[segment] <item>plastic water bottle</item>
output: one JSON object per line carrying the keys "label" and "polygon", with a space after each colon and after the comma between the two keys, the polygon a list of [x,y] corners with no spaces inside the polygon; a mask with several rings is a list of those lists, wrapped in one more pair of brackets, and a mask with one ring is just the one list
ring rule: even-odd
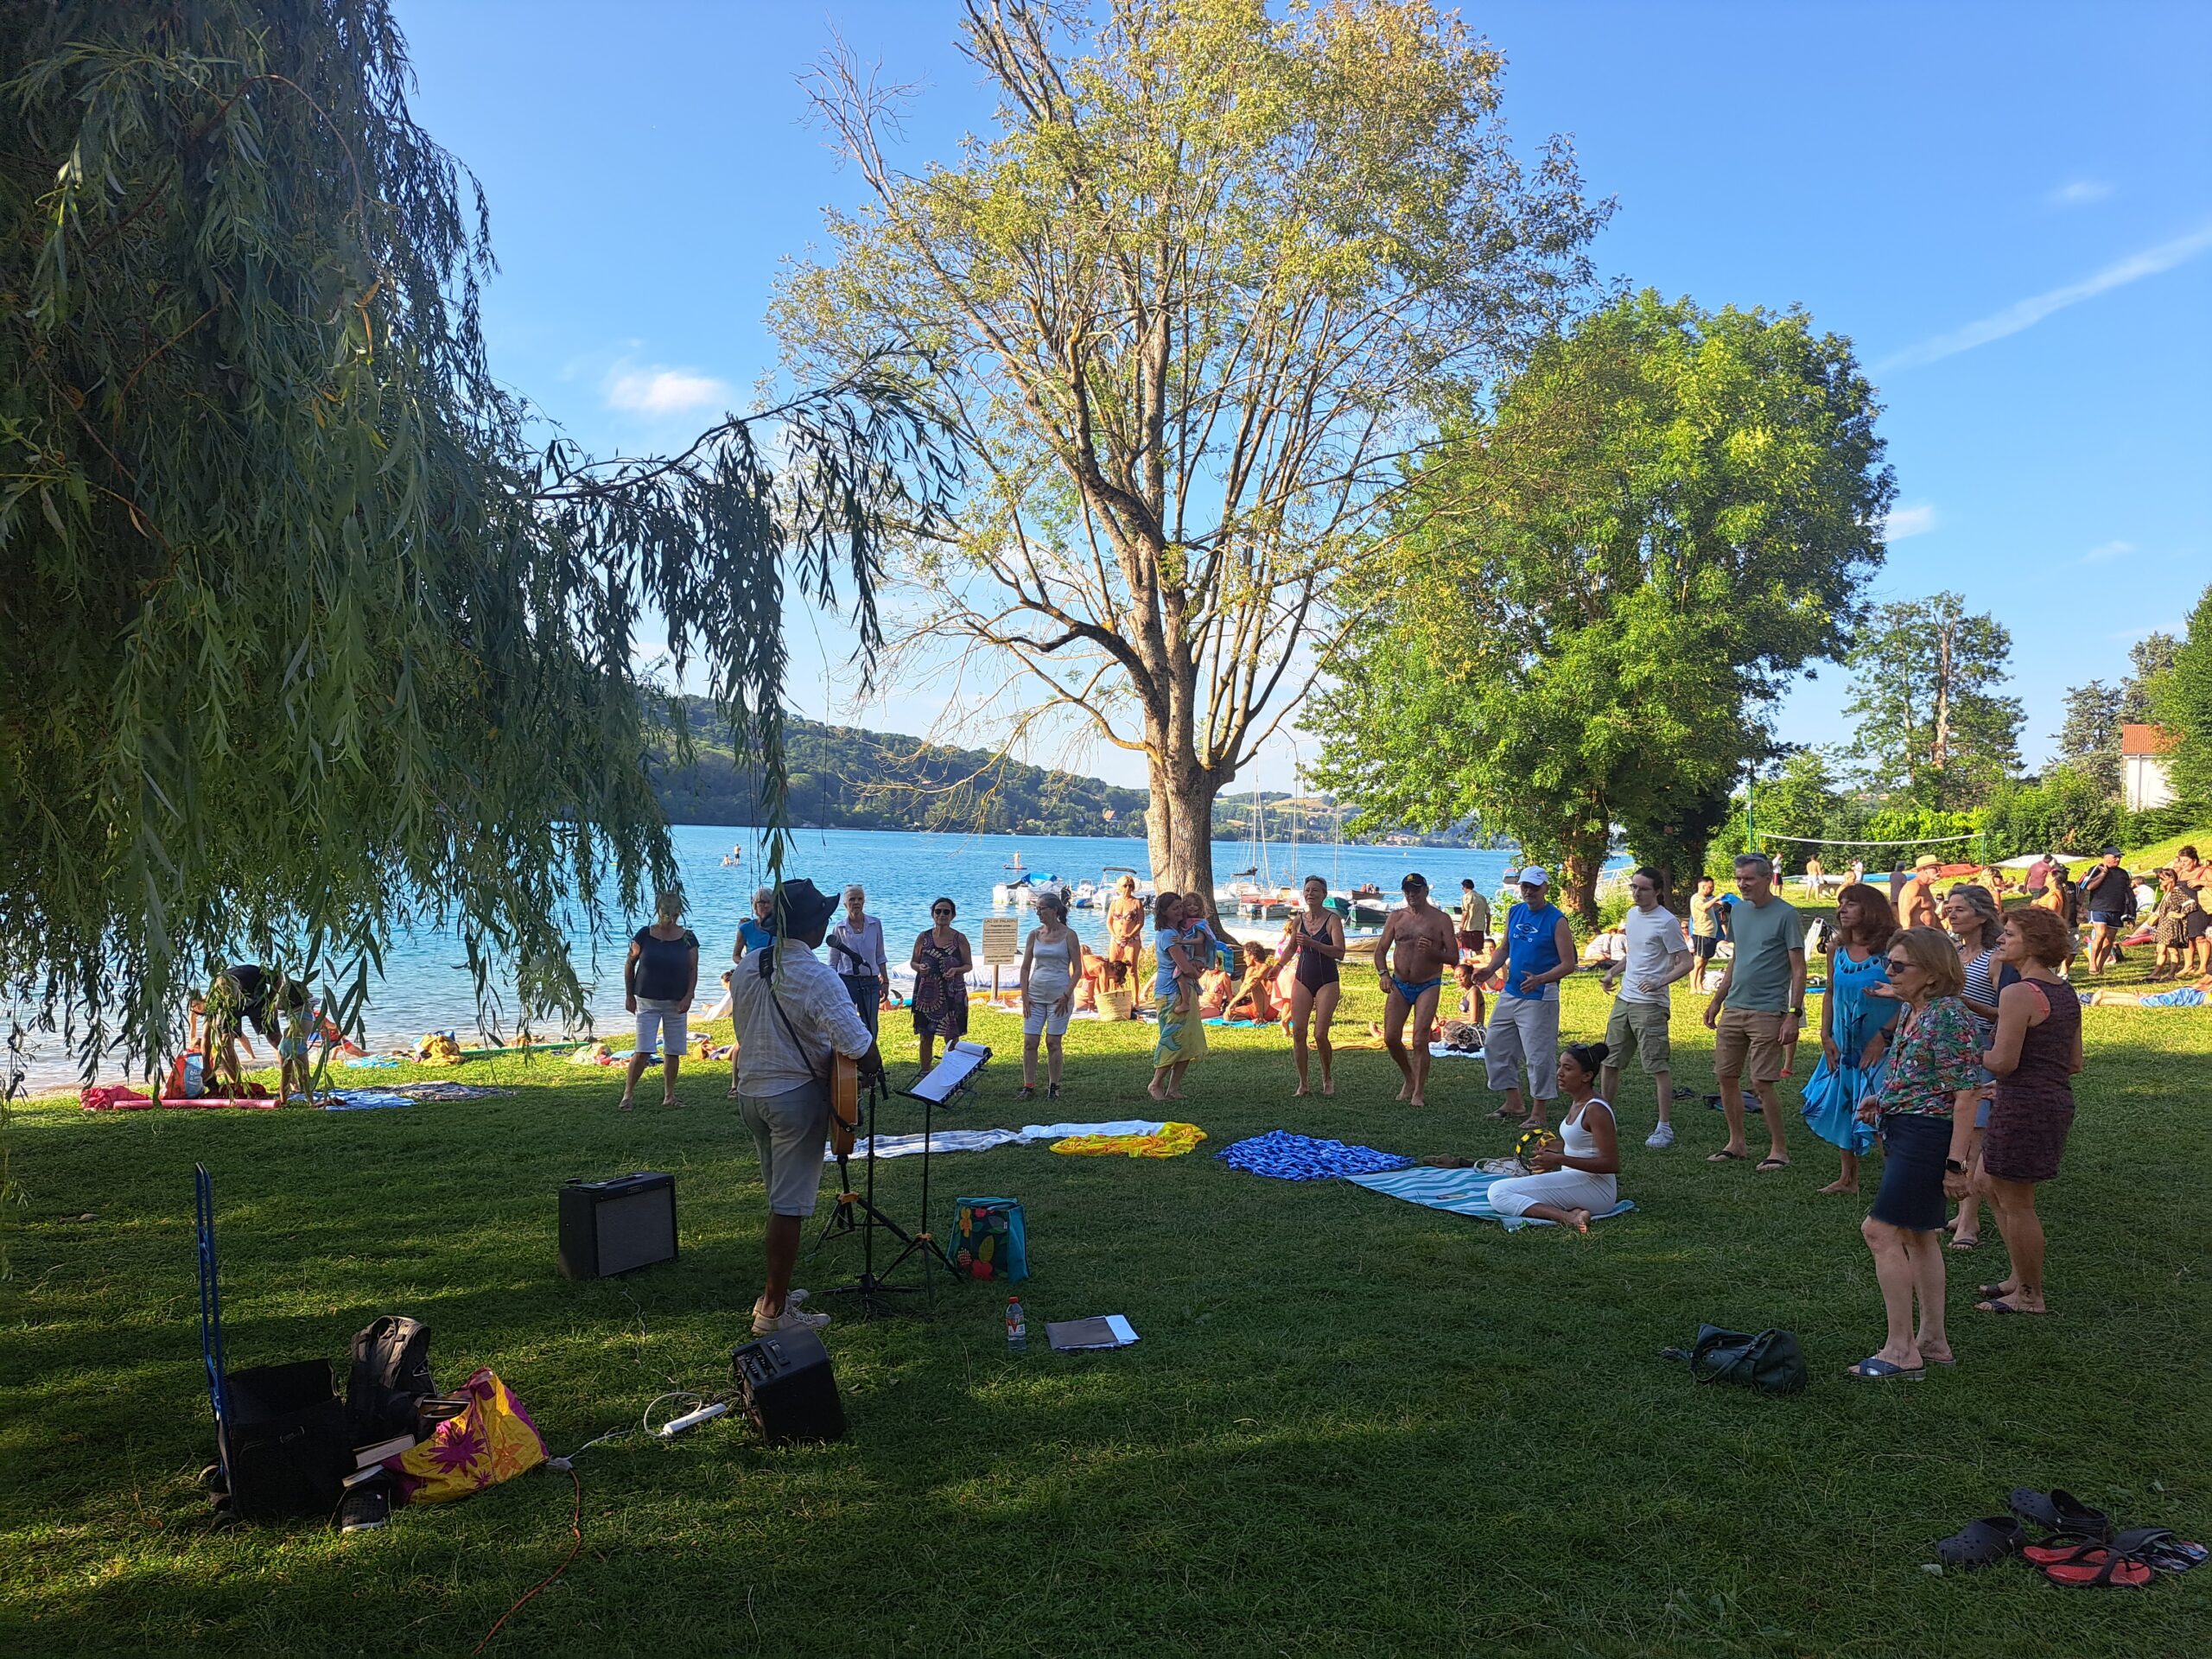
{"label": "plastic water bottle", "polygon": [[1027,1353],[1026,1315],[1018,1297],[1010,1297],[1007,1306],[1006,1318],[1007,1341],[1009,1353]]}

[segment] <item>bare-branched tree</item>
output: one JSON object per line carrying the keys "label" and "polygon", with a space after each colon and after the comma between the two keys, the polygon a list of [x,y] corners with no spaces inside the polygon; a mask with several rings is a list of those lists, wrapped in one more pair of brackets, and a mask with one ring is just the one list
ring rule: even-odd
{"label": "bare-branched tree", "polygon": [[1342,0],[1284,19],[1257,0],[1062,5],[970,0],[963,45],[998,95],[994,133],[968,141],[957,164],[906,172],[891,158],[902,92],[837,53],[808,82],[819,116],[868,189],[861,212],[830,213],[830,257],[798,265],[780,289],[775,316],[795,366],[832,377],[884,350],[925,353],[938,367],[923,393],[962,446],[969,483],[955,535],[911,540],[917,624],[893,648],[956,679],[982,669],[1018,728],[1071,718],[1147,762],[1151,862],[1162,884],[1211,896],[1212,803],[1296,704],[1318,661],[1351,622],[1335,603],[1341,582],[1404,523],[1393,509],[1437,401],[1480,382],[1558,318],[1589,276],[1582,251],[1605,209],[1584,203],[1569,146],[1557,138],[1524,170],[1499,119],[1500,54],[1421,0]]}

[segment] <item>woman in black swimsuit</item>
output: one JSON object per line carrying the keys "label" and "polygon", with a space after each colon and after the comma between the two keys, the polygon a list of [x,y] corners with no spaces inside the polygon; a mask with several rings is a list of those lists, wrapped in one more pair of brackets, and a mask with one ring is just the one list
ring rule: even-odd
{"label": "woman in black swimsuit", "polygon": [[1307,1045],[1310,1025],[1319,1058],[1322,1096],[1333,1096],[1332,1052],[1329,1039],[1330,1025],[1340,995],[1338,963],[1347,950],[1340,918],[1323,906],[1328,895],[1325,881],[1313,875],[1303,883],[1304,909],[1290,917],[1285,931],[1284,951],[1294,954],[1295,970],[1290,1001],[1291,1025],[1298,1084],[1294,1095],[1307,1095]]}

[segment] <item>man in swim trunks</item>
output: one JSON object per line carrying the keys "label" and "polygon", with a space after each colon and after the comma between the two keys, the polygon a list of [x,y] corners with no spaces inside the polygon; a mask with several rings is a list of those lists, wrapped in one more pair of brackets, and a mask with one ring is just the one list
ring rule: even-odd
{"label": "man in swim trunks", "polygon": [[[1425,1105],[1425,1087],[1432,1058],[1422,1035],[1432,1029],[1445,969],[1457,962],[1458,948],[1452,918],[1428,900],[1428,885],[1422,875],[1410,872],[1401,884],[1407,905],[1389,915],[1373,951],[1379,979],[1387,996],[1383,1031],[1384,1044],[1404,1078],[1397,1100],[1417,1106]],[[1412,1014],[1416,1039],[1409,1052],[1403,1035],[1408,1014]]]}
{"label": "man in swim trunks", "polygon": [[[1486,979],[1503,966],[1508,973],[1494,1007],[1484,1054],[1489,1086],[1505,1094],[1504,1104],[1491,1116],[1501,1119],[1522,1118],[1524,1128],[1545,1128],[1548,1103],[1556,1095],[1560,982],[1575,970],[1577,963],[1571,928],[1563,912],[1549,901],[1548,872],[1532,865],[1517,874],[1521,901],[1509,910],[1505,930],[1477,978]],[[1525,1063],[1529,1097],[1524,1119],[1520,1082]]]}

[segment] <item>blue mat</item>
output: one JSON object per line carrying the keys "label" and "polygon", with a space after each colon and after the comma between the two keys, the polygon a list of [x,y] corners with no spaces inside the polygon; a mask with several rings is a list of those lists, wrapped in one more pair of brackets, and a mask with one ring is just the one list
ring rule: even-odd
{"label": "blue mat", "polygon": [[1402,1169],[1413,1161],[1408,1155],[1381,1152],[1369,1147],[1277,1130],[1236,1142],[1215,1154],[1234,1168],[1269,1178],[1295,1181],[1325,1180],[1363,1173]]}
{"label": "blue mat", "polygon": [[[1488,1192],[1496,1181],[1507,1179],[1477,1170],[1415,1167],[1385,1173],[1351,1175],[1347,1178],[1358,1185],[1408,1202],[1478,1219],[1501,1223],[1509,1231],[1527,1225],[1556,1225],[1549,1221],[1523,1217],[1504,1217],[1488,1205]],[[1632,1200],[1622,1199],[1611,1209],[1592,1217],[1595,1220],[1619,1215],[1636,1209]]]}
{"label": "blue mat", "polygon": [[381,1090],[347,1090],[330,1096],[323,1109],[333,1111],[381,1109],[411,1106],[416,1103],[406,1095]]}

